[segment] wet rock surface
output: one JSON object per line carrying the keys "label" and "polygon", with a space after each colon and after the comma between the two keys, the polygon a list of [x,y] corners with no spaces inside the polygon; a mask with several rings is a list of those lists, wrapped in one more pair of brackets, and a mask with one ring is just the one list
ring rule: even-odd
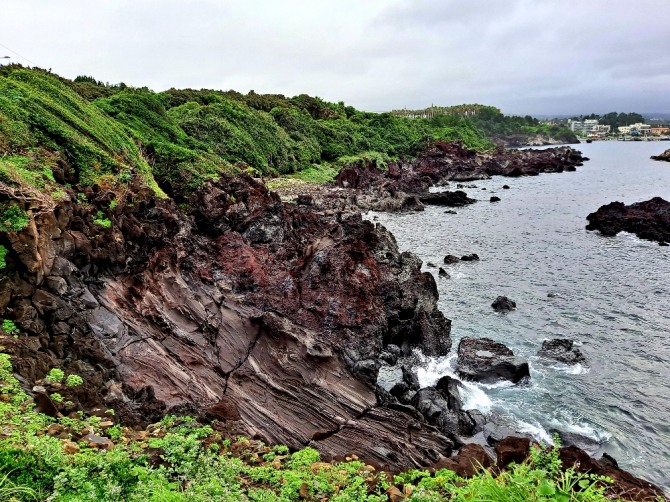
{"label": "wet rock surface", "polygon": [[507,297],[503,296],[498,296],[491,305],[494,310],[498,312],[508,312],[516,309],[516,302],[515,302]]}
{"label": "wet rock surface", "polygon": [[478,339],[467,337],[463,337],[458,345],[457,370],[459,374],[466,379],[489,383],[501,380],[507,380],[517,383],[530,376],[528,362],[523,358],[514,355],[512,351],[504,345],[487,338]]}
{"label": "wet rock surface", "polygon": [[633,233],[643,239],[665,243],[670,242],[670,202],[659,197],[655,197],[649,200],[632,204],[627,206],[621,202],[615,202],[602,206],[595,212],[587,216],[588,223],[586,230],[597,230],[606,236],[613,236],[623,231]]}
{"label": "wet rock surface", "polygon": [[574,347],[574,342],[569,339],[552,339],[552,340],[544,340],[542,346],[537,355],[543,358],[557,361],[566,364],[572,365],[580,363],[586,363],[586,358],[579,348]]}

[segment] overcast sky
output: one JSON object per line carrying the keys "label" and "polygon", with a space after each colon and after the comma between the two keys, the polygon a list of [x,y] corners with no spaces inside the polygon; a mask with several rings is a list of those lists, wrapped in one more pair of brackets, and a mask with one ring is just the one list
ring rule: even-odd
{"label": "overcast sky", "polygon": [[11,61],[43,67],[69,78],[84,74],[107,82],[149,87],[158,91],[173,87],[183,87],[280,93],[289,96],[306,93],[371,111],[469,103],[492,104],[511,114],[576,114],[613,111],[670,112],[670,0],[167,0],[2,0],[0,7],[0,55],[12,56]]}

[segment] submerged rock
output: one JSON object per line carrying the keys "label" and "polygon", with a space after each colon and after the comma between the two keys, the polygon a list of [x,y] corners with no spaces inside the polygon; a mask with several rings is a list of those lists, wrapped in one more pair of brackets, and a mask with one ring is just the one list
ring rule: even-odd
{"label": "submerged rock", "polygon": [[574,344],[573,340],[567,339],[553,339],[544,341],[540,350],[538,351],[537,356],[547,359],[551,359],[562,363],[572,365],[580,363],[585,363],[586,359],[581,350],[573,346]]}
{"label": "submerged rock", "polygon": [[443,260],[445,264],[451,264],[458,263],[460,260],[461,259],[454,255],[446,255]]}
{"label": "submerged rock", "polygon": [[516,309],[516,303],[512,300],[507,297],[503,296],[498,296],[491,305],[494,310],[498,312],[506,312],[511,311]]}
{"label": "submerged rock", "polygon": [[525,378],[530,378],[528,362],[524,358],[516,356],[509,348],[502,344],[487,338],[478,339],[466,337],[461,339],[458,347],[457,368],[458,374],[467,379],[488,383],[506,379],[516,384]]}

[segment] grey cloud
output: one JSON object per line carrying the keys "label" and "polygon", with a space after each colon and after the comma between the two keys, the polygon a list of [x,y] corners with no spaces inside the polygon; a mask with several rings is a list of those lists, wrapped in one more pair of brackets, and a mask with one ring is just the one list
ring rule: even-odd
{"label": "grey cloud", "polygon": [[88,73],[101,80],[148,86],[157,90],[173,87],[203,87],[297,94],[304,92],[377,112],[395,108],[475,102],[497,105],[506,112],[524,114],[605,112],[611,110],[670,111],[668,86],[670,31],[665,27],[670,16],[670,3],[665,0],[639,0],[634,3],[605,0],[468,0],[365,0],[315,1],[225,0],[106,0],[94,3],[77,0],[4,0],[0,25],[0,41],[38,64],[69,77]]}

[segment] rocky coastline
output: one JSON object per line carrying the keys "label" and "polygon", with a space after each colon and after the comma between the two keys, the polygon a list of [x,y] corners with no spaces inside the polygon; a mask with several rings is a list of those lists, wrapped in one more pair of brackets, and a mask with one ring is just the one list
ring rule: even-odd
{"label": "rocky coastline", "polygon": [[[91,410],[113,406],[121,423],[143,427],[169,412],[191,414],[230,436],[241,434],[296,449],[311,445],[329,460],[355,453],[376,468],[394,472],[414,467],[451,468],[467,476],[474,462],[501,467],[527,457],[532,440],[496,426],[475,410],[463,410],[458,381],[444,376],[435,386],[420,388],[410,365],[401,367],[399,380],[388,391],[378,383],[379,368],[398,367],[417,348],[427,355],[446,355],[452,350],[451,323],[437,307],[437,288],[432,274],[421,272],[421,260],[411,252],[400,253],[392,233],[362,218],[360,210],[419,210],[426,204],[460,205],[471,202],[457,192],[441,197],[428,196],[430,186],[502,175],[509,177],[575,170],[585,159],[569,147],[538,151],[473,152],[457,144],[439,143],[412,162],[393,162],[385,172],[367,164],[342,169],[333,188],[294,195],[294,203],[286,203],[256,178],[223,176],[194,191],[185,210],[136,183],[110,211],[110,226],[96,224],[96,215],[118,197],[99,185],[88,190],[85,203],[69,188],[55,207],[13,192],[1,195],[31,214],[31,224],[21,232],[8,232],[7,269],[0,279],[0,312],[26,334],[6,342],[19,377],[43,410],[66,415],[80,408]],[[566,465],[614,478],[611,495],[652,501],[662,491],[607,462],[595,460],[572,445],[560,450]],[[55,366],[82,376],[86,384],[77,390],[71,405],[53,402],[39,386],[32,386]],[[513,361],[520,369],[508,377],[516,382],[525,377],[523,361]],[[502,357],[515,359],[505,348],[495,346]]]}
{"label": "rocky coastline", "polygon": [[623,231],[633,233],[642,239],[658,242],[662,246],[670,244],[670,203],[659,197],[655,197],[649,200],[627,205],[618,201],[602,206],[595,212],[587,215],[588,224],[585,229],[593,231],[598,230],[603,236],[614,236]]}
{"label": "rocky coastline", "polygon": [[664,161],[670,162],[670,149],[666,150],[662,153],[656,156],[651,156],[652,161],[653,160]]}
{"label": "rocky coastline", "polygon": [[[448,143],[439,141],[414,160],[399,160],[391,163],[383,170],[371,162],[362,161],[342,169],[336,178],[334,185],[317,187],[308,184],[284,187],[278,190],[283,199],[310,206],[314,209],[338,212],[378,211],[393,212],[420,211],[428,204],[456,207],[475,202],[459,190],[448,190],[451,181],[458,183],[489,178],[496,175],[508,177],[535,176],[544,173],[555,173],[574,171],[588,159],[569,146],[540,150],[510,150],[500,147],[491,152],[480,152],[469,149],[456,142]],[[434,186],[446,189],[437,193],[430,193],[429,189]]]}

